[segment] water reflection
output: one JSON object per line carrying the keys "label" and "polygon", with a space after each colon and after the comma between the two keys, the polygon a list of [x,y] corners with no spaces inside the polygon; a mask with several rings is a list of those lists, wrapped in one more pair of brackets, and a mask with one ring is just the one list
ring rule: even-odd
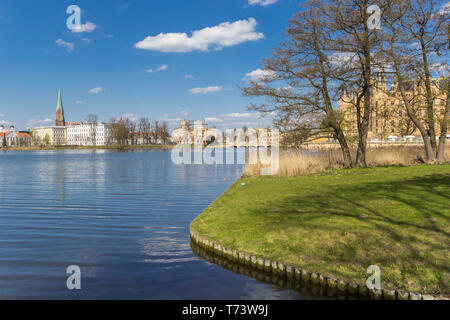
{"label": "water reflection", "polygon": [[[169,151],[120,152],[96,150],[67,151],[5,152],[0,155],[0,298],[43,299],[239,299],[266,297],[277,299],[304,299],[310,297],[287,287],[278,287],[271,282],[261,282],[250,277],[224,269],[199,258],[190,248],[189,224],[240,176],[243,168],[238,165],[173,165]],[[67,267],[72,264],[79,265],[82,273],[82,291],[70,291],[66,289]]]}
{"label": "water reflection", "polygon": [[[200,257],[225,269],[256,279],[260,282],[275,285],[281,289],[294,290],[300,293],[309,299],[359,299],[362,297],[350,295],[347,293],[343,293],[335,289],[313,284],[299,280],[282,277],[276,274],[264,272],[246,265],[234,262],[210,252],[202,248],[191,241],[191,246],[194,253]],[[253,289],[247,298],[250,299],[262,299],[266,296],[271,296],[271,291],[265,292],[264,289],[258,287]],[[260,289],[263,291],[258,291]]]}

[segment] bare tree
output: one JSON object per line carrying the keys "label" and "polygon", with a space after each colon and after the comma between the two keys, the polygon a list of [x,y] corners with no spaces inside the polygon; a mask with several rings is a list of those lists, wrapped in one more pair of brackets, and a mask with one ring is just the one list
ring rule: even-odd
{"label": "bare tree", "polygon": [[125,123],[127,127],[129,142],[132,146],[133,145],[137,144],[136,124],[136,122],[128,118],[125,118]]}
{"label": "bare tree", "polygon": [[351,94],[351,98],[347,102],[354,106],[356,113],[356,122],[358,134],[358,145],[355,162],[356,166],[363,167],[367,166],[366,159],[367,140],[372,110],[372,92],[374,87],[377,83],[373,79],[374,70],[380,67],[378,53],[379,41],[377,28],[371,29],[368,24],[371,13],[369,10],[372,1],[366,0],[331,0],[329,5],[324,12],[328,17],[331,22],[331,28],[334,30],[332,48],[333,46],[334,54],[332,58],[339,67],[336,78],[340,83],[342,91]]}
{"label": "bare tree", "polygon": [[7,133],[3,133],[2,146],[4,148],[6,148],[7,147],[6,134]]}
{"label": "bare tree", "polygon": [[154,120],[151,130],[151,137],[154,143],[158,143],[159,137],[160,139],[160,126],[159,121]]}
{"label": "bare tree", "polygon": [[120,118],[120,119],[112,121],[111,122],[111,133],[114,138],[114,139],[121,149],[124,146],[128,143],[129,135],[129,128],[128,119]]}
{"label": "bare tree", "polygon": [[[396,82],[395,86],[400,92],[408,116],[417,128],[423,139],[427,162],[434,162],[437,158],[439,162],[444,162],[445,144],[448,121],[448,78],[443,84],[435,82],[434,86],[442,89],[441,95],[446,91],[447,99],[441,124],[441,135],[439,148],[437,148],[435,127],[436,121],[436,97],[438,92],[433,92],[430,68],[430,55],[439,56],[444,43],[443,38],[445,34],[443,30],[443,24],[436,10],[436,2],[432,0],[422,0],[412,1],[396,0],[394,1],[384,1],[380,2],[385,12],[383,19],[386,26],[383,36],[384,43],[383,52],[386,56],[387,62],[394,69]],[[421,105],[424,100],[426,113],[423,121],[419,118],[417,108]],[[411,95],[409,88],[416,88],[418,95]],[[448,41],[448,26],[446,26],[447,36],[446,40]],[[408,78],[418,79],[418,81],[412,81]],[[420,89],[424,86],[425,90]]]}
{"label": "bare tree", "polygon": [[440,34],[439,29],[440,20],[435,18],[437,2],[432,0],[416,0],[408,2],[406,17],[403,21],[409,39],[419,44],[421,58],[415,69],[416,72],[423,82],[425,86],[425,97],[427,114],[426,115],[425,121],[432,148],[435,153],[437,152],[434,103],[435,98],[432,91],[430,68],[430,55],[436,52]]}
{"label": "bare tree", "polygon": [[37,132],[33,130],[32,132],[31,130],[32,144],[34,144],[36,146],[41,145],[42,141],[40,137],[35,133]]}
{"label": "bare tree", "polygon": [[[439,88],[441,96],[446,96],[440,102],[444,107],[442,111],[441,128],[441,132],[439,138],[439,143],[437,153],[437,162],[441,164],[446,162],[445,155],[445,149],[446,141],[450,118],[450,80],[447,72],[447,79],[442,84]],[[438,46],[443,52],[447,51],[448,52],[446,46],[448,46],[448,50],[450,50],[450,15],[448,11],[440,11],[435,15],[435,19],[437,19],[439,24],[439,29],[438,31],[441,35],[439,39],[440,42]],[[447,67],[448,71],[448,60],[442,64]],[[447,10],[449,10],[448,6],[447,2]],[[448,54],[446,55],[448,58]]]}
{"label": "bare tree", "polygon": [[110,118],[108,128],[108,139],[107,144],[110,145],[116,142],[116,136],[115,132],[116,126],[116,118]]}
{"label": "bare tree", "polygon": [[148,144],[150,139],[151,133],[151,126],[149,121],[148,118],[141,118],[139,121],[138,126],[138,130],[143,140],[144,145],[145,144]]}
{"label": "bare tree", "polygon": [[[244,95],[258,97],[266,97],[268,102],[258,105],[252,104],[248,109],[266,113],[277,113],[274,125],[295,139],[288,139],[289,143],[306,140],[310,136],[331,132],[340,144],[345,166],[349,167],[353,165],[347,141],[343,131],[339,117],[333,107],[333,93],[337,92],[336,87],[333,83],[336,77],[336,66],[331,63],[330,56],[332,54],[333,44],[331,40],[333,32],[325,11],[329,10],[320,0],[306,2],[304,10],[295,15],[289,22],[289,26],[285,34],[287,40],[279,45],[270,58],[265,61],[265,69],[258,79],[250,80],[250,86],[242,88]],[[284,82],[284,86],[279,84]]]}
{"label": "bare tree", "polygon": [[45,134],[44,138],[43,139],[43,143],[44,141],[45,145],[48,145],[49,144],[51,139],[49,135],[50,134]]}
{"label": "bare tree", "polygon": [[159,136],[162,141],[164,145],[167,144],[167,143],[170,138],[169,128],[167,122],[162,122],[162,123],[159,128]]}

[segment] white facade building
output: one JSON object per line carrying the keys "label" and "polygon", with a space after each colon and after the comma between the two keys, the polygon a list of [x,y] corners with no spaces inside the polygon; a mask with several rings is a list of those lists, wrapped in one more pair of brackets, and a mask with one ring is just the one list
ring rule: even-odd
{"label": "white facade building", "polygon": [[33,129],[33,143],[36,144],[63,145],[66,145],[67,143],[66,127],[60,126],[53,126],[49,127],[39,127]]}
{"label": "white facade building", "polygon": [[96,124],[86,124],[70,126],[67,127],[67,145],[81,145],[85,146],[88,145],[92,146],[94,145],[99,146],[103,146],[108,144],[110,136],[110,129],[108,124],[102,123],[100,122]]}
{"label": "white facade building", "polygon": [[0,147],[3,147],[4,142],[3,140],[7,141],[6,142],[6,146],[8,147],[13,146],[27,146],[31,145],[31,136],[29,132],[21,131],[16,131],[14,127],[14,126],[11,125],[8,131],[6,128],[5,130],[4,126],[0,126]]}

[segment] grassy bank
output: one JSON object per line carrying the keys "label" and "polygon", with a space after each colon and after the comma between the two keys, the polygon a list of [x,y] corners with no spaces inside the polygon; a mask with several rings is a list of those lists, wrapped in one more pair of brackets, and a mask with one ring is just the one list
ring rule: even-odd
{"label": "grassy bank", "polygon": [[48,150],[164,150],[168,149],[173,148],[173,145],[129,145],[125,146],[113,145],[106,146],[44,146],[40,147],[38,146],[20,147],[16,147],[0,148],[0,151],[8,151],[6,150],[15,151],[25,151]]}
{"label": "grassy bank", "polygon": [[366,267],[377,264],[382,270],[382,288],[403,289],[410,291],[449,296],[450,265],[448,249],[450,245],[450,165],[432,166],[423,165],[408,167],[382,167],[370,169],[350,169],[299,177],[249,177],[241,179],[223,194],[192,223],[191,228],[204,236],[225,246],[269,259],[275,260],[344,280],[354,280],[361,284],[367,280]]}

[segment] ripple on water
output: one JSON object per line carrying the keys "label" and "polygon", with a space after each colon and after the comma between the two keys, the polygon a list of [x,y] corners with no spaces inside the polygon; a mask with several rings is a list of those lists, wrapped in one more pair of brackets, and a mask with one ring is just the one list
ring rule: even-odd
{"label": "ripple on water", "polygon": [[[241,176],[242,166],[237,165],[201,166],[175,165],[171,162],[170,151],[124,152],[78,150],[64,151],[5,152],[0,155],[0,251],[0,298],[56,298],[60,299],[79,298],[202,299],[227,299],[299,296],[289,291],[280,291],[276,288],[210,264],[194,255],[190,247],[189,223]],[[79,265],[82,271],[82,290],[75,292],[66,289],[66,268],[72,264]]]}

